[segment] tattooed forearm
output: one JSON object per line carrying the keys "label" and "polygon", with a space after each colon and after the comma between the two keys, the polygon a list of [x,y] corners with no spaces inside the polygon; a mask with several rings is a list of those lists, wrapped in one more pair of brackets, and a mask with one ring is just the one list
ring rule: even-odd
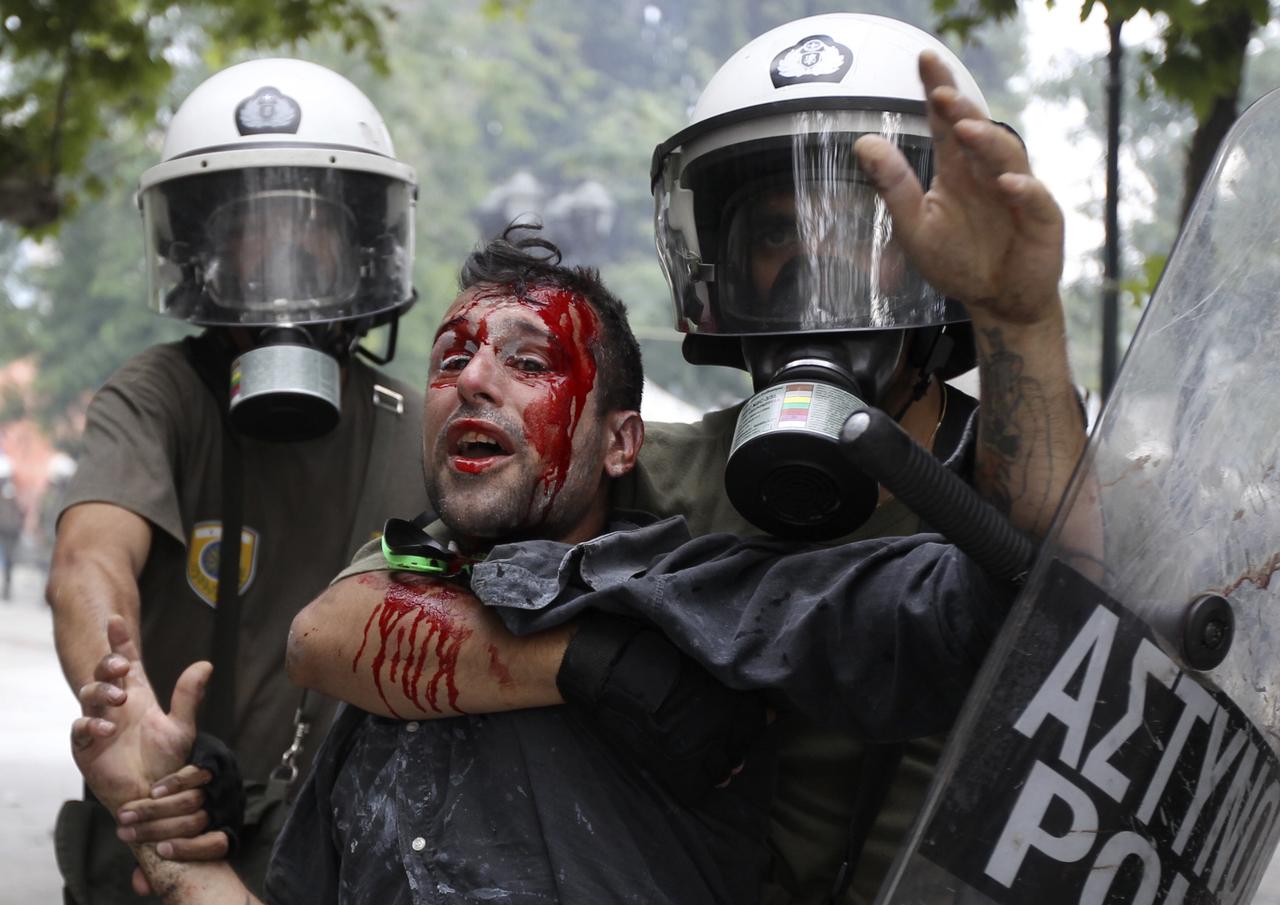
{"label": "tattooed forearm", "polygon": [[[980,375],[982,390],[977,476],[978,488],[987,500],[1007,515],[1013,515],[1015,507],[1035,513],[1029,528],[1042,529],[1056,501],[1048,498],[1052,484],[1051,473],[1055,465],[1051,449],[1052,429],[1040,381],[1026,375],[1023,356],[1006,346],[1002,328],[981,329]],[[1032,484],[1028,464],[1036,457],[1043,459],[1042,468],[1049,471]]]}

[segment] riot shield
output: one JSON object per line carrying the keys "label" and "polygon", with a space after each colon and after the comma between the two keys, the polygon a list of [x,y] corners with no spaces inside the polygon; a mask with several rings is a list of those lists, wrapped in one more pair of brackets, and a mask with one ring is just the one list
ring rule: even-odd
{"label": "riot shield", "polygon": [[1280,817],[1280,486],[1280,202],[1280,92],[1253,104],[1228,135],[1147,309],[1057,520],[958,723],[923,812],[878,899],[879,903],[978,903],[1190,905],[1249,902],[1275,847]]}

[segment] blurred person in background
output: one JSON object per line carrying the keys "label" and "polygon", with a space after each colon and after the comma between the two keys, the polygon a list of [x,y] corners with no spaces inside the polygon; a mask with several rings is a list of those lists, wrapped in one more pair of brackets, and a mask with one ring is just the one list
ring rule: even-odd
{"label": "blurred person in background", "polygon": [[17,487],[13,479],[11,462],[4,454],[0,452],[0,566],[3,570],[0,598],[8,602],[12,597],[12,577],[15,560],[25,521],[25,513],[18,499]]}

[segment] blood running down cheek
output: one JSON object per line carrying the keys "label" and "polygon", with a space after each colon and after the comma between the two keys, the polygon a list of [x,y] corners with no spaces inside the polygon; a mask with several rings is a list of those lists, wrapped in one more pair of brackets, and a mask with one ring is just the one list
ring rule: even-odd
{"label": "blood running down cheek", "polygon": [[597,369],[592,350],[600,330],[596,313],[580,295],[563,289],[539,288],[529,293],[529,301],[521,300],[537,314],[564,353],[562,366],[547,376],[545,397],[527,407],[524,414],[524,432],[544,462],[538,489],[531,501],[531,508],[540,498],[543,513],[549,510],[566,481],[572,461],[573,440],[596,380]]}
{"label": "blood running down cheek", "polygon": [[362,641],[352,661],[352,672],[359,672],[366,650],[373,651],[367,665],[380,698],[393,716],[404,717],[387,697],[387,686],[399,685],[404,698],[413,703],[421,713],[458,714],[465,712],[458,706],[457,667],[459,655],[472,631],[458,621],[453,612],[457,602],[471,597],[467,592],[454,585],[426,577],[401,575],[389,582],[380,575],[360,576],[360,582],[373,587],[385,587],[384,600],[373,608],[365,625]]}

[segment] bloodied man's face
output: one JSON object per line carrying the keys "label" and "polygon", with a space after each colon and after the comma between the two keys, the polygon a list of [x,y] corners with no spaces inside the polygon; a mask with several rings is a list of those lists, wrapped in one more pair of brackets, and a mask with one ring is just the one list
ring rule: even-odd
{"label": "bloodied man's face", "polygon": [[478,543],[538,537],[573,542],[593,538],[602,528],[607,504],[606,465],[614,441],[610,413],[600,412],[597,368],[592,349],[601,327],[596,313],[581,295],[551,286],[526,288],[522,294],[509,286],[480,285],[462,293],[446,314],[432,349],[424,424],[424,464],[428,495],[443,521],[463,540]]}

